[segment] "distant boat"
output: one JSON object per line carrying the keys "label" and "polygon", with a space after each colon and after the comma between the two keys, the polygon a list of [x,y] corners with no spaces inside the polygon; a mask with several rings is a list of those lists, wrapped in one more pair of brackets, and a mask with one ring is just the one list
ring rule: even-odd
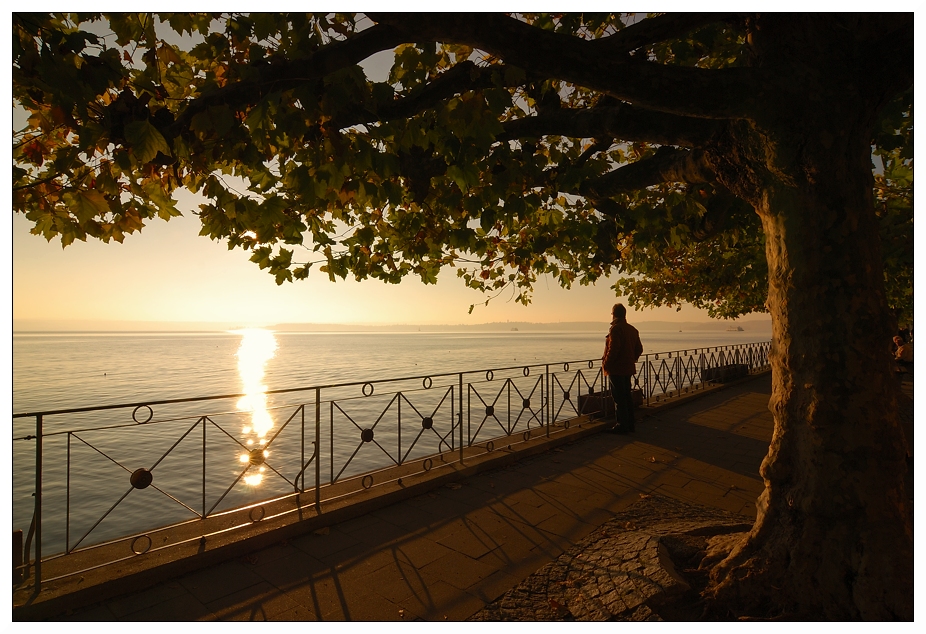
{"label": "distant boat", "polygon": [[514,332],[518,332],[518,328],[517,327],[513,327],[512,329],[511,327],[511,331]]}
{"label": "distant boat", "polygon": [[745,330],[740,326],[736,326],[732,325],[727,328],[727,331],[739,332],[743,332]]}

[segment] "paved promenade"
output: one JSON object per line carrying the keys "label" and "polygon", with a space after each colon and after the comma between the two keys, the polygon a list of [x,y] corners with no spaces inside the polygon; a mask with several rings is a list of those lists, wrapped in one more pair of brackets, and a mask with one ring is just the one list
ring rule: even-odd
{"label": "paved promenade", "polygon": [[771,376],[767,374],[642,419],[637,425],[637,433],[626,436],[599,433],[511,465],[467,479],[371,513],[172,580],[148,589],[77,610],[57,618],[76,621],[309,620],[343,621],[464,620],[472,616],[586,538],[615,515],[649,496],[659,496],[740,515],[747,524],[755,518],[754,502],[762,487],[757,471],[771,438],[772,418],[767,408]]}

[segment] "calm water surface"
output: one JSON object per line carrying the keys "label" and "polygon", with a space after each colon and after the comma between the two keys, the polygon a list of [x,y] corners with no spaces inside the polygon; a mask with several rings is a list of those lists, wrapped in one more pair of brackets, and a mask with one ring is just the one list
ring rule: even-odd
{"label": "calm water surface", "polygon": [[[523,366],[600,359],[605,332],[393,333],[295,333],[254,330],[208,333],[15,334],[13,340],[13,410],[20,413],[219,395],[245,396],[176,406],[154,406],[149,423],[141,427],[149,411],[114,410],[46,417],[43,474],[43,552],[63,550],[65,542],[87,544],[195,516],[216,504],[219,510],[293,490],[280,474],[290,476],[307,460],[314,437],[314,391],[269,395],[266,391],[516,366],[517,371],[500,372],[494,382],[467,389],[467,401],[502,399],[503,378],[512,377],[518,400],[538,397],[538,369],[525,378]],[[323,393],[322,479],[349,475],[439,450],[441,440],[457,443],[448,436],[459,393],[449,396],[458,379],[435,377],[426,391],[421,381],[376,385],[376,395],[366,398],[359,385]],[[755,332],[640,332],[646,353],[768,340]],[[32,515],[35,440],[14,440],[14,528],[27,529]],[[127,477],[137,466],[152,470],[159,492],[131,490]],[[489,420],[489,427],[466,427],[469,436],[490,437],[512,422]],[[14,419],[13,439],[34,433],[35,419]],[[249,452],[266,447],[266,464],[247,468]],[[408,418],[417,423],[425,416],[433,416],[434,429],[406,428]],[[359,430],[374,425],[376,442],[358,442]],[[397,407],[405,407],[400,428],[395,412]],[[591,382],[598,369],[584,371]],[[529,415],[515,423],[530,426]],[[129,495],[108,511],[129,490]]]}

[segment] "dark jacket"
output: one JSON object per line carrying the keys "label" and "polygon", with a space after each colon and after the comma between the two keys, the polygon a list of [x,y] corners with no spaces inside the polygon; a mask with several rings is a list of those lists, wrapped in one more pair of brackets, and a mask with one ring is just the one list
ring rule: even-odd
{"label": "dark jacket", "polygon": [[613,320],[606,341],[605,350],[602,359],[602,365],[605,375],[614,376],[630,376],[636,374],[636,362],[642,354],[643,349],[637,329],[630,325],[624,320]]}

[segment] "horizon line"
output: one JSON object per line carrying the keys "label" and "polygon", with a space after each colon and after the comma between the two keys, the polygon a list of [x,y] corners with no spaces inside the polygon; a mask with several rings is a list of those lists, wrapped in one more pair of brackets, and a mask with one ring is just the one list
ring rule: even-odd
{"label": "horizon line", "polygon": [[[599,326],[607,325],[609,321],[579,320],[542,322],[524,321],[491,321],[472,324],[458,323],[389,323],[301,322],[251,323],[216,321],[123,320],[59,319],[19,319],[13,318],[12,331],[25,333],[38,332],[109,332],[115,327],[124,332],[217,332],[249,328],[282,328],[289,331],[300,329],[311,331],[321,328],[387,329],[454,328],[467,329],[496,326],[505,327],[532,326],[536,327],[567,326]],[[751,321],[770,322],[770,316],[748,316],[740,319],[697,319],[683,320],[648,319],[632,320],[631,324],[706,325],[718,326],[729,325],[741,325]]]}

